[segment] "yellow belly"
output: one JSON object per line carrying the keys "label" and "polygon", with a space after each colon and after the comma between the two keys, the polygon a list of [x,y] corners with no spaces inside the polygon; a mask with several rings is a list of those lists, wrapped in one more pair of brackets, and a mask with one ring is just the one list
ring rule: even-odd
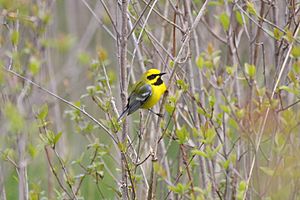
{"label": "yellow belly", "polygon": [[163,95],[166,90],[166,86],[163,82],[163,84],[158,86],[153,85],[151,86],[152,88],[152,94],[147,100],[141,107],[145,109],[149,109],[153,107],[160,99],[162,95]]}

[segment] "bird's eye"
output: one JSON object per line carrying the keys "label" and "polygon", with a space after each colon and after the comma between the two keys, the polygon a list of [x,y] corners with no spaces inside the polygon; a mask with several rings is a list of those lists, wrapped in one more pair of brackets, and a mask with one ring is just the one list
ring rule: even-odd
{"label": "bird's eye", "polygon": [[159,76],[157,74],[153,74],[148,76],[147,77],[148,80],[152,80],[156,78],[156,76]]}

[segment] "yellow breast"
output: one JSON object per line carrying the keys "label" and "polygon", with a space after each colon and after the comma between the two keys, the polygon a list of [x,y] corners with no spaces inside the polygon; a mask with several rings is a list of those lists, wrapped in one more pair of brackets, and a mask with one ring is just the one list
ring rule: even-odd
{"label": "yellow breast", "polygon": [[142,106],[142,108],[147,109],[149,109],[153,107],[159,100],[166,90],[166,86],[163,82],[163,84],[157,86],[155,85],[151,85],[152,89],[152,94]]}

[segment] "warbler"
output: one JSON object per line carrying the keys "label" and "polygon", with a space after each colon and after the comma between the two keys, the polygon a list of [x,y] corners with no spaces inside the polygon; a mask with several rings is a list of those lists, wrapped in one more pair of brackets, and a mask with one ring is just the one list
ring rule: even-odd
{"label": "warbler", "polygon": [[167,88],[165,84],[161,78],[165,73],[161,73],[161,71],[157,69],[150,69],[144,73],[141,78],[137,83],[135,83],[132,91],[128,98],[128,102],[125,109],[121,114],[118,119],[118,123],[126,114],[129,115],[131,114],[140,108],[147,109],[153,112],[151,109],[159,100],[166,90]]}

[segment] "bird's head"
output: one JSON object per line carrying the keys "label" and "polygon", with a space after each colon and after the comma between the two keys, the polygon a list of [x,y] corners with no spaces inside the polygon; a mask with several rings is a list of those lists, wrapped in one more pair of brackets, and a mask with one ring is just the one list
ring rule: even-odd
{"label": "bird's head", "polygon": [[161,77],[163,75],[167,73],[163,73],[159,70],[157,69],[150,69],[143,74],[143,79],[146,81],[151,83],[152,84],[157,83],[157,81],[162,82]]}

